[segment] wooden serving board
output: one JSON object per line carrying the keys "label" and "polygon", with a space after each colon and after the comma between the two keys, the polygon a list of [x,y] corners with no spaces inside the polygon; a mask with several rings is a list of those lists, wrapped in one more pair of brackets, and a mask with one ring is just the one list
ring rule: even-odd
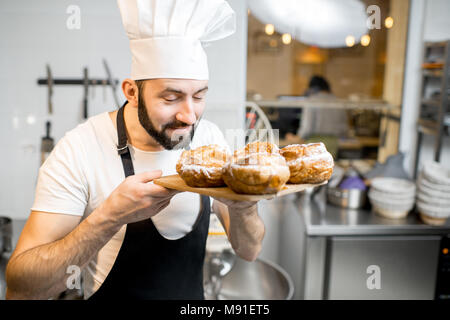
{"label": "wooden serving board", "polygon": [[327,181],[319,184],[287,184],[282,190],[275,194],[258,195],[242,194],[235,193],[234,191],[227,187],[209,187],[197,188],[188,186],[178,174],[167,176],[152,180],[156,184],[171,189],[196,193],[213,197],[217,197],[240,201],[258,201],[264,199],[271,199],[275,197],[283,196],[289,194],[302,191],[308,188],[323,185],[327,183]]}

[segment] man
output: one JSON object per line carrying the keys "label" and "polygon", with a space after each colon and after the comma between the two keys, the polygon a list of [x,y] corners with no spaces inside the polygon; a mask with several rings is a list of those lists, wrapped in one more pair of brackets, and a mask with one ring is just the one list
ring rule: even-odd
{"label": "man", "polygon": [[[133,60],[131,78],[123,81],[122,90],[128,101],[118,111],[106,112],[91,118],[66,134],[59,142],[40,170],[35,199],[31,213],[7,267],[7,299],[47,299],[65,291],[69,267],[75,266],[83,270],[84,297],[92,299],[130,298],[135,299],[203,299],[202,272],[210,210],[209,198],[192,193],[179,193],[151,183],[154,178],[175,173],[175,164],[185,146],[196,147],[213,143],[226,145],[223,135],[215,125],[201,118],[205,107],[205,96],[208,89],[208,71],[205,53],[201,43],[221,39],[234,32],[234,12],[224,0],[183,1],[169,0],[138,1],[118,0],[124,26],[129,36]],[[248,261],[254,260],[259,252],[264,234],[264,226],[258,215],[255,202],[213,201],[213,209],[218,215],[237,254]]]}
{"label": "man", "polygon": [[[333,108],[304,108],[303,110],[300,128],[298,133],[300,137],[306,139],[312,135],[324,135],[340,137],[341,136],[345,136],[348,132],[348,124],[347,111],[345,110]],[[321,76],[314,75],[316,76],[311,77],[308,88],[305,93],[306,97],[331,101],[337,99],[331,91],[330,85],[326,79]]]}
{"label": "man", "polygon": [[[348,133],[348,118],[346,110],[337,108],[318,107],[316,108],[303,108],[302,111],[300,127],[297,134],[307,143],[317,142],[321,141],[325,144],[328,151],[333,155],[336,160],[338,156],[338,141],[340,137],[345,137]],[[315,75],[310,79],[309,86],[305,93],[305,97],[326,101],[332,101],[336,99],[335,95],[331,91],[330,85],[326,79],[320,76]]]}

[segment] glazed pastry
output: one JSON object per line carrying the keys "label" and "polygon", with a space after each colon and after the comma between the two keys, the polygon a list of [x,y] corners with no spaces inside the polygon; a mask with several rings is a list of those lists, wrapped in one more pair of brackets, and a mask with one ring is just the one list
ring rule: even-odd
{"label": "glazed pastry", "polygon": [[285,147],[280,150],[281,155],[285,158],[290,170],[290,176],[289,183],[299,184],[302,183],[320,183],[330,179],[331,175],[332,175],[334,163],[332,155],[327,151],[325,145],[321,143],[315,143],[299,145],[290,145]]}
{"label": "glazed pastry", "polygon": [[254,142],[248,144],[243,148],[235,151],[233,155],[234,158],[242,158],[251,154],[260,153],[279,153],[279,149],[277,145],[272,143],[266,142]]}
{"label": "glazed pastry", "polygon": [[223,169],[223,179],[228,187],[237,193],[250,194],[271,194],[276,193],[282,189],[290,176],[290,172],[285,160],[279,153],[270,153],[265,149],[261,149],[261,153],[251,153],[247,155],[243,155],[242,149],[235,153],[230,162],[225,165]]}
{"label": "glazed pastry", "polygon": [[176,166],[176,171],[185,182],[188,185],[192,187],[214,187],[223,186],[224,182],[222,178],[222,168],[229,159],[230,155],[224,147],[212,144],[214,145],[203,146],[192,150],[184,150]]}

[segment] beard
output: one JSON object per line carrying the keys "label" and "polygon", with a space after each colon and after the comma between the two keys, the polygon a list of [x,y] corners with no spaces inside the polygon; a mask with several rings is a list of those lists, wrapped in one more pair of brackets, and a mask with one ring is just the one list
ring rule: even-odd
{"label": "beard", "polygon": [[[138,115],[139,121],[142,126],[152,138],[160,144],[163,148],[167,150],[180,149],[186,148],[191,142],[195,132],[196,125],[188,125],[187,124],[176,119],[170,122],[163,125],[160,131],[157,130],[151,121],[148,115],[145,103],[139,94],[138,103]],[[173,134],[170,137],[166,132],[167,129],[173,129],[189,127],[191,127],[190,133],[183,135]]]}

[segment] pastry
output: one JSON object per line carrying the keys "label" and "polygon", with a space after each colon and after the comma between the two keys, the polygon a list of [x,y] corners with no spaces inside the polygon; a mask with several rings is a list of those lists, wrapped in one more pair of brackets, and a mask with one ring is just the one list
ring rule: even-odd
{"label": "pastry", "polygon": [[271,194],[276,193],[282,189],[290,176],[290,172],[285,160],[278,152],[276,153],[267,152],[267,148],[263,148],[258,152],[246,154],[243,149],[235,152],[231,160],[223,167],[223,179],[227,186],[237,193],[250,194]]}
{"label": "pastry", "polygon": [[332,175],[334,163],[332,155],[327,151],[325,145],[322,143],[310,143],[312,144],[295,145],[297,144],[286,146],[280,150],[281,155],[285,158],[290,170],[290,176],[289,183],[299,184],[302,183],[320,183],[330,179],[331,175]]}
{"label": "pastry", "polygon": [[176,165],[176,171],[185,182],[188,185],[192,187],[214,187],[223,186],[224,182],[222,178],[222,169],[225,163],[229,160],[230,156],[226,149],[218,145],[213,144],[213,145],[204,146],[191,150],[184,150]]}
{"label": "pastry", "polygon": [[254,142],[248,144],[243,148],[235,151],[233,155],[234,158],[242,158],[249,155],[249,154],[262,153],[279,153],[279,149],[277,145],[269,142]]}

